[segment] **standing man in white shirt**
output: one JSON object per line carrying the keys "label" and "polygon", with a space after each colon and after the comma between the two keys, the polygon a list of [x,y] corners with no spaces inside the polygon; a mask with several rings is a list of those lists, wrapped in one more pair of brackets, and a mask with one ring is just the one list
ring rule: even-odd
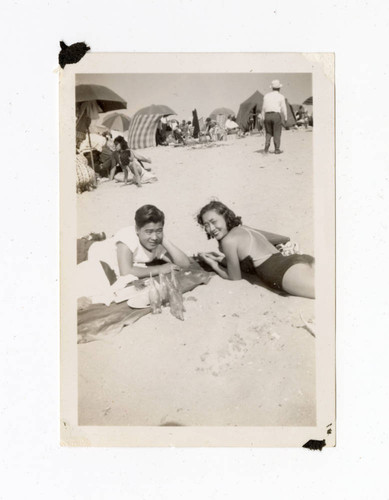
{"label": "standing man in white shirt", "polygon": [[282,85],[278,80],[273,80],[270,87],[273,90],[264,96],[262,111],[262,117],[264,121],[266,136],[264,152],[267,153],[270,146],[271,138],[273,138],[275,149],[275,154],[281,154],[280,146],[282,126],[282,118],[286,123],[287,117],[287,110],[285,98],[280,92]]}

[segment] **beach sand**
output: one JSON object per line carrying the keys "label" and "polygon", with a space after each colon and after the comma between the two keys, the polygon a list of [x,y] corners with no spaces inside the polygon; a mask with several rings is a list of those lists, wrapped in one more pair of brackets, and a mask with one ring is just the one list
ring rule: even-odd
{"label": "beach sand", "polygon": [[[79,425],[86,425],[281,426],[312,426],[316,421],[315,366],[315,339],[304,326],[301,315],[314,326],[314,300],[282,296],[244,280],[233,282],[214,276],[208,285],[199,287],[185,295],[185,322],[179,321],[166,308],[161,315],[147,315],[114,336],[99,341],[78,345],[79,367]],[[216,243],[207,239],[195,220],[198,210],[214,196],[242,216],[244,224],[288,236],[299,244],[301,252],[313,254],[312,134],[310,130],[283,131],[282,138],[283,155],[263,155],[264,137],[257,135],[239,139],[233,136],[210,147],[157,147],[139,152],[150,157],[159,182],[138,188],[133,185],[124,186],[113,182],[102,182],[95,191],[78,194],[78,237],[103,230],[109,237],[122,227],[132,224],[135,210],[148,202],[164,210],[166,235],[189,255],[208,250],[216,250]]]}

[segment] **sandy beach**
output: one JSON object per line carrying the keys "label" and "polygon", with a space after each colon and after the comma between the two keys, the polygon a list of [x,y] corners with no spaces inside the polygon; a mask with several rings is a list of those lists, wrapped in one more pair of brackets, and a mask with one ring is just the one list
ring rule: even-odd
{"label": "sandy beach", "polygon": [[[312,426],[316,421],[315,368],[315,339],[304,326],[301,316],[314,327],[314,300],[282,296],[244,280],[233,282],[214,276],[209,283],[185,294],[185,322],[177,321],[166,308],[161,315],[147,315],[115,336],[78,346],[79,366],[79,425],[89,425],[276,426]],[[145,203],[154,204],[164,211],[166,218],[165,231],[168,237],[189,255],[208,250],[216,250],[215,241],[209,241],[194,219],[200,208],[214,197],[231,207],[243,220],[244,224],[288,236],[299,244],[301,252],[313,255],[312,129],[283,131],[282,137],[283,155],[263,154],[264,136],[254,135],[239,139],[234,136],[209,146],[163,147],[149,148],[139,152],[150,157],[159,182],[138,188],[133,185],[124,186],[114,182],[102,182],[96,190],[77,195],[77,236],[104,231],[109,237],[122,227],[132,224],[135,210]]]}

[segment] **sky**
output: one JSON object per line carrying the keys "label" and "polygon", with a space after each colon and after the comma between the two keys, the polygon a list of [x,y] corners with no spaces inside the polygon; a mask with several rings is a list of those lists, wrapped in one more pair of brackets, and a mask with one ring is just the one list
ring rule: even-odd
{"label": "sky", "polygon": [[165,104],[175,111],[179,119],[192,120],[192,110],[196,108],[199,116],[206,118],[215,108],[222,107],[231,108],[237,115],[240,104],[257,90],[263,94],[270,90],[269,86],[273,79],[278,79],[283,85],[282,92],[291,104],[299,104],[312,95],[312,73],[232,73],[224,74],[220,73],[206,74],[195,73],[191,74],[80,74],[76,75],[76,84],[94,84],[106,86],[127,101],[127,109],[122,112],[132,117],[139,109],[152,104]]}

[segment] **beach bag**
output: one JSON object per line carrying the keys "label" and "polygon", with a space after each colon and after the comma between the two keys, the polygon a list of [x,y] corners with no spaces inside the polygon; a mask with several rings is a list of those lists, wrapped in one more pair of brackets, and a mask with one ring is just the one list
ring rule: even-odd
{"label": "beach bag", "polygon": [[92,168],[89,167],[88,162],[86,158],[83,154],[77,154],[76,157],[76,184],[77,192],[81,193],[87,190],[90,190],[96,187],[96,178],[95,173]]}

